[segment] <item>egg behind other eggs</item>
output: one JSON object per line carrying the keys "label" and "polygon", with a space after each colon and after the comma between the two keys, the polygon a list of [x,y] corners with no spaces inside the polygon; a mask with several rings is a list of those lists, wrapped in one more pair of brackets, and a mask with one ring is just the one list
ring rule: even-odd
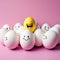
{"label": "egg behind other eggs", "polygon": [[24,30],[23,27],[23,25],[19,23],[16,23],[13,28],[15,32],[19,34],[20,36]]}
{"label": "egg behind other eggs", "polygon": [[31,17],[27,17],[24,22],[24,30],[31,30],[29,31],[34,32],[36,30],[37,26],[33,18]]}
{"label": "egg behind other eggs", "polygon": [[5,24],[2,28],[3,28],[9,31],[10,29],[11,31],[11,28],[9,24]]}
{"label": "egg behind other eggs", "polygon": [[20,28],[21,25],[22,27],[22,24],[18,23],[16,23],[13,28],[15,32],[16,31]]}
{"label": "egg behind other eggs", "polygon": [[20,44],[23,49],[28,50],[32,49],[34,47],[35,43],[35,37],[33,33],[31,31],[27,30],[25,31],[24,31],[22,35],[20,37]]}
{"label": "egg behind other eggs", "polygon": [[42,29],[44,33],[45,32],[49,31],[50,27],[49,24],[46,23],[42,25]]}

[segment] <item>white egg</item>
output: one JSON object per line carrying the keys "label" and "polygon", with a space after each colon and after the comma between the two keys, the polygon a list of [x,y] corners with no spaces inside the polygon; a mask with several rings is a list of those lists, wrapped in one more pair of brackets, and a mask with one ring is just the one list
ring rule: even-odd
{"label": "white egg", "polygon": [[56,27],[60,29],[60,24],[56,24],[56,25],[53,26]]}
{"label": "white egg", "polygon": [[14,30],[15,31],[19,29],[21,25],[22,27],[22,24],[18,23],[16,23],[13,28]]}
{"label": "white egg", "polygon": [[[59,29],[59,32],[60,30],[60,24],[56,24],[56,25],[53,26],[57,28]],[[58,31],[59,34],[58,41],[59,39],[58,44],[60,44],[60,32],[59,33]]]}
{"label": "white egg", "polygon": [[24,30],[22,24],[18,23],[16,23],[14,27],[15,28],[13,28],[16,33],[21,34]]}
{"label": "white egg", "polygon": [[42,46],[42,39],[43,31],[40,29],[38,29],[34,32],[35,36],[35,44],[37,47]]}
{"label": "white egg", "polygon": [[17,35],[17,33],[15,31],[11,30],[7,32],[4,37],[4,42],[5,46],[9,48],[10,49],[14,49],[18,46],[19,42],[19,35]]}
{"label": "white egg", "polygon": [[32,49],[34,47],[35,43],[35,38],[34,34],[30,31],[29,30],[25,30],[21,36],[20,37],[20,44],[23,49],[28,50]]}
{"label": "white egg", "polygon": [[3,39],[5,35],[7,32],[7,30],[3,28],[4,29],[0,29],[0,42],[3,46],[4,44],[4,39]]}
{"label": "white egg", "polygon": [[50,26],[46,23],[42,25],[42,30],[45,32],[49,30],[50,28]]}
{"label": "white egg", "polygon": [[57,33],[58,37],[58,44],[60,44],[60,29],[58,27],[54,26],[49,30],[55,31]]}
{"label": "white egg", "polygon": [[2,28],[4,28],[8,30],[12,29],[11,28],[9,24],[5,24]]}
{"label": "white egg", "polygon": [[59,36],[60,31],[59,28],[53,26],[50,30],[55,31]]}
{"label": "white egg", "polygon": [[20,36],[24,31],[24,30],[23,26],[19,26],[21,27],[16,31]]}
{"label": "white egg", "polygon": [[45,48],[51,49],[55,47],[56,47],[57,43],[58,43],[57,34],[55,31],[49,30],[51,31],[47,31],[44,35],[42,39],[42,42]]}

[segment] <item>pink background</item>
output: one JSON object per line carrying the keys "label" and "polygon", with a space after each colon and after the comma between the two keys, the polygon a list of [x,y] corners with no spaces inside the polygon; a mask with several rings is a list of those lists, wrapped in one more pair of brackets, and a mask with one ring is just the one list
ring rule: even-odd
{"label": "pink background", "polygon": [[[51,25],[51,26],[57,23],[59,23],[60,25],[60,0],[0,0],[0,28],[5,24],[7,23],[11,25],[13,27],[14,24],[18,22],[23,23],[24,19],[29,16],[32,16],[40,25],[41,26],[43,25],[41,24],[47,23]],[[0,45],[0,60],[60,60],[60,45],[59,45],[53,50],[48,50],[43,47],[37,48],[33,48],[33,50],[29,51],[25,51],[20,47],[15,50],[10,50],[5,47]]]}

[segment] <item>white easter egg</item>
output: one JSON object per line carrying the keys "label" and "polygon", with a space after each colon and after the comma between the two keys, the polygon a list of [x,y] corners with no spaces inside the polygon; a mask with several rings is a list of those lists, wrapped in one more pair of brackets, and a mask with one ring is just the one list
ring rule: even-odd
{"label": "white easter egg", "polygon": [[53,26],[50,30],[55,31],[59,36],[60,31],[59,28]]}
{"label": "white easter egg", "polygon": [[14,29],[14,31],[20,35],[24,30],[22,24],[18,23],[16,23],[13,29]]}
{"label": "white easter egg", "polygon": [[49,30],[50,28],[50,26],[46,23],[42,25],[42,30],[45,32]]}
{"label": "white easter egg", "polygon": [[20,36],[24,31],[24,30],[23,26],[19,26],[21,27],[16,31]]}
{"label": "white easter egg", "polygon": [[19,37],[15,31],[11,30],[9,31],[5,34],[4,41],[5,46],[9,48],[10,49],[14,49],[18,46],[19,42]]}
{"label": "white easter egg", "polygon": [[9,24],[5,24],[2,28],[4,28],[8,30],[12,29],[11,28]]}
{"label": "white easter egg", "polygon": [[58,32],[59,36],[58,39],[58,41],[59,39],[58,44],[60,44],[60,24],[57,24],[53,26],[55,27],[59,30]]}
{"label": "white easter egg", "polygon": [[55,47],[56,47],[57,43],[58,43],[57,34],[55,31],[49,30],[51,31],[47,31],[44,35],[42,39],[42,42],[45,48],[51,49]]}
{"label": "white easter egg", "polygon": [[60,24],[56,24],[56,25],[53,26],[56,27],[60,29]]}
{"label": "white easter egg", "polygon": [[15,31],[19,29],[21,25],[22,27],[22,24],[18,23],[16,23],[13,28],[14,30]]}
{"label": "white easter egg", "polygon": [[42,46],[42,39],[43,31],[40,29],[36,29],[35,33],[34,31],[35,37],[35,44],[37,47]]}
{"label": "white easter egg", "polygon": [[35,38],[34,34],[30,31],[29,30],[25,30],[21,36],[20,37],[20,44],[23,49],[28,50],[32,49],[34,47],[35,43]]}
{"label": "white easter egg", "polygon": [[55,31],[57,33],[58,37],[58,44],[60,44],[60,29],[58,27],[54,26],[49,30]]}
{"label": "white easter egg", "polygon": [[3,39],[5,35],[7,32],[7,30],[3,28],[4,29],[0,29],[0,42],[3,46],[4,44],[4,39]]}

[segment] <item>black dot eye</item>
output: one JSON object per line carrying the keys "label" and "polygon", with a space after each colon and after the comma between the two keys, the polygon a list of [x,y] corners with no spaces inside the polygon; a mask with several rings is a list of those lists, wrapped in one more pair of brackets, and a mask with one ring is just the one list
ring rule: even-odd
{"label": "black dot eye", "polygon": [[25,36],[24,35],[24,37],[25,37]]}
{"label": "black dot eye", "polygon": [[45,28],[46,30],[46,25]]}
{"label": "black dot eye", "polygon": [[49,31],[49,27],[47,27],[48,29]]}
{"label": "black dot eye", "polygon": [[17,27],[20,28],[20,26]]}
{"label": "black dot eye", "polygon": [[6,28],[7,30],[9,29],[7,28]]}
{"label": "black dot eye", "polygon": [[28,36],[27,36],[28,38],[30,37]]}

